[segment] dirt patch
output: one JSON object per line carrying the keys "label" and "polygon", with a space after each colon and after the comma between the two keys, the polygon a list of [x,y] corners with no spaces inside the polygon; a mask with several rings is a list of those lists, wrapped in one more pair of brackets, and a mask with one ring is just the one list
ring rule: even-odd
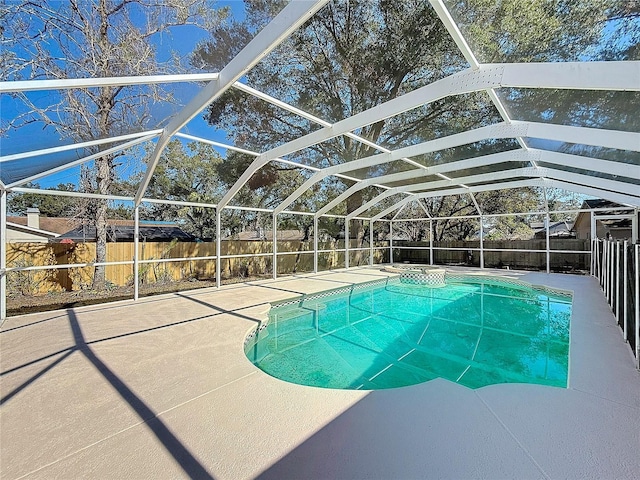
{"label": "dirt patch", "polygon": [[[121,287],[111,287],[104,291],[88,290],[65,292],[53,292],[35,295],[7,294],[7,315],[12,316],[24,314],[77,307],[123,300],[129,300],[133,298],[134,292],[133,286],[125,286]],[[202,288],[215,287],[216,283],[212,280],[193,280],[187,281],[164,283],[156,283],[140,286],[138,296],[143,297],[155,295]],[[223,279],[222,284],[240,283],[260,279],[257,277],[233,278]]]}

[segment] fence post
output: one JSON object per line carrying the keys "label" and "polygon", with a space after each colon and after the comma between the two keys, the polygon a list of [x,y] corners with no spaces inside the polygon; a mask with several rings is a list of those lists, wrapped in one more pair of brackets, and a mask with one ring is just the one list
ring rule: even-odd
{"label": "fence post", "polygon": [[595,246],[596,257],[595,262],[596,260],[595,270],[597,273],[597,277],[599,281],[600,285],[601,283],[601,265],[600,248],[600,243],[598,239],[596,238],[595,240],[594,238]]}
{"label": "fence post", "polygon": [[628,313],[627,303],[628,299],[628,287],[627,283],[628,273],[628,255],[627,251],[628,247],[628,241],[625,239],[623,249],[624,254],[623,257],[623,284],[624,288],[623,293],[623,334],[625,341],[628,341],[628,333],[627,329]]}
{"label": "fence post", "polygon": [[134,210],[134,255],[133,259],[134,293],[134,299],[136,302],[139,298],[139,206],[137,205]]}
{"label": "fence post", "polygon": [[3,188],[0,192],[0,325],[3,323],[7,316],[6,310],[7,290],[6,266],[7,254],[7,232],[6,228],[7,218],[7,192]]}
{"label": "fence post", "polygon": [[611,263],[611,252],[609,246],[609,240],[605,240],[604,245],[607,253],[604,274],[604,290],[607,297],[607,302],[610,306],[609,299],[609,285],[611,278],[611,268],[609,264]]}
{"label": "fence post", "polygon": [[602,244],[602,278],[599,285],[602,285],[602,290],[607,297],[607,279],[609,276],[609,272],[607,269],[607,249],[609,248],[607,245],[607,241],[603,239]]}
{"label": "fence post", "polygon": [[619,316],[620,304],[620,247],[620,243],[618,240],[616,243],[616,252],[615,256],[616,260],[615,281],[615,314],[616,320],[619,324],[620,314]]}
{"label": "fence post", "polygon": [[609,289],[610,305],[613,309],[614,302],[614,298],[613,298],[615,286],[614,287],[615,275],[615,270],[614,266],[615,258],[615,248],[614,243],[612,240],[610,243],[610,278]]}
{"label": "fence post", "polygon": [[636,365],[639,370],[640,368],[640,244],[635,244],[635,343]]}

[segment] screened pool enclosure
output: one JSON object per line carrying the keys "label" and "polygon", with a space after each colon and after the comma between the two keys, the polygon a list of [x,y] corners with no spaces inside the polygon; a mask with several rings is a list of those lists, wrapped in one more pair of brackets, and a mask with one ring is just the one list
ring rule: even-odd
{"label": "screened pool enclosure", "polygon": [[[599,278],[611,299],[615,275],[638,298],[638,213],[640,206],[640,6],[633,1],[590,2],[495,2],[436,0],[398,3],[319,0],[257,3],[183,2],[185,19],[154,28],[154,62],[146,63],[144,51],[118,56],[123,43],[142,46],[143,13],[118,2],[106,2],[113,10],[88,19],[66,7],[33,18],[31,41],[6,34],[2,84],[2,132],[0,166],[2,249],[0,253],[2,318],[6,318],[7,274],[15,273],[126,265],[138,299],[141,271],[159,263],[205,261],[218,287],[227,261],[253,256],[264,259],[262,274],[291,273],[277,267],[286,257],[305,255],[312,271],[400,260],[403,249],[423,249],[428,263],[434,263],[438,228],[463,221],[473,225],[466,235],[477,243],[459,249],[485,268],[485,261],[487,236],[502,219],[539,219],[543,224],[540,248],[534,250],[548,273],[555,250],[550,243],[552,218],[568,211],[553,199],[570,195],[608,200],[614,206],[568,210],[590,216],[587,248],[576,252],[588,256],[588,271]],[[8,234],[11,196],[61,198],[85,208],[83,223],[95,229],[96,259],[8,265]],[[213,245],[178,257],[172,253],[146,258],[141,253],[140,226],[151,220],[168,221],[167,211],[177,225],[200,218],[193,242]],[[131,214],[134,255],[113,259],[101,253],[101,236],[106,239],[106,207]],[[597,239],[596,219],[628,219],[632,227],[626,241],[616,248]],[[245,251],[223,250],[222,244],[250,227],[267,247]],[[118,39],[115,26],[100,39],[99,28],[90,36],[86,28],[108,18],[128,25],[130,37]],[[307,249],[288,249],[279,244],[284,230],[306,230]],[[203,170],[200,180],[175,189],[180,161],[186,170]],[[406,246],[403,225],[420,223],[422,246]],[[32,12],[16,3],[4,7],[6,24]],[[537,192],[538,204],[522,200],[521,191]],[[103,57],[80,51],[86,39]],[[79,33],[63,29],[66,14]],[[49,47],[49,64],[35,61]],[[207,26],[189,17],[210,16]],[[327,247],[326,237],[343,241]],[[58,31],[37,47],[48,31]],[[169,15],[149,16],[159,22]]]}

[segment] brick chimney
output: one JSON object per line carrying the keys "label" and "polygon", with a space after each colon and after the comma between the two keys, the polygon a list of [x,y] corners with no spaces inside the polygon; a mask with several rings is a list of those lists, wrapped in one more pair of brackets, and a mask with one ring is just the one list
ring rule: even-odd
{"label": "brick chimney", "polygon": [[39,215],[40,211],[37,207],[35,208],[28,208],[27,211],[27,226],[30,227],[38,229],[40,228]]}

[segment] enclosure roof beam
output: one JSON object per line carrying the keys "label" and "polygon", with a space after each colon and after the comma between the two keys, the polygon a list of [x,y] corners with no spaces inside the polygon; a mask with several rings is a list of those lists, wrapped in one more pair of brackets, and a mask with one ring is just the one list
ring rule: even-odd
{"label": "enclosure roof beam", "polygon": [[319,0],[311,1],[302,0],[288,3],[278,15],[259,32],[219,73],[218,78],[205,86],[170,122],[165,128],[147,164],[147,169],[135,197],[135,206],[139,205],[160,157],[170,138],[213,101],[218,98],[242,76],[267,55],[300,26],[326,4],[329,0]]}
{"label": "enclosure roof beam", "polygon": [[476,70],[468,69],[432,83],[369,109],[269,150],[257,157],[219,202],[221,206],[226,205],[257,170],[276,157],[284,156],[365,126],[391,117],[420,106],[449,96],[502,87],[574,89],[640,91],[640,61],[621,61],[617,62],[573,62],[549,63],[483,64]]}
{"label": "enclosure roof beam", "polygon": [[[548,164],[572,167],[590,171],[598,172],[630,178],[640,178],[640,165],[626,163],[596,158],[564,153],[542,150],[531,150],[539,156],[539,161]],[[591,178],[597,179],[596,176]]]}
{"label": "enclosure roof beam", "polygon": [[524,136],[569,143],[633,151],[640,151],[640,133],[607,129],[562,125],[550,123],[511,121],[513,125],[526,125],[526,130]]}
{"label": "enclosure roof beam", "polygon": [[135,76],[111,77],[82,78],[14,81],[0,82],[0,93],[9,93],[31,91],[58,90],[101,87],[116,86],[125,86],[190,82],[215,81],[218,77],[218,73],[201,73],[199,74],[183,74],[161,75]]}
{"label": "enclosure roof beam", "polygon": [[469,194],[472,200],[479,215],[483,216],[483,213],[472,191],[469,191]]}
{"label": "enclosure roof beam", "polygon": [[[435,190],[450,187],[462,187],[464,193],[470,193],[469,187],[462,185],[498,180],[503,180],[522,177],[538,177],[546,172],[544,168],[542,170],[530,167],[515,169],[456,178],[449,180],[443,180],[414,184],[393,188],[375,197],[347,216],[356,216],[364,212],[386,198],[391,195],[402,193],[411,193],[422,190]],[[479,207],[478,212],[481,213]]]}
{"label": "enclosure roof beam", "polygon": [[34,150],[21,153],[8,155],[0,157],[0,163],[38,156],[42,156],[52,154],[73,150],[92,147],[115,142],[150,136],[156,136],[163,132],[161,129],[156,129],[141,132],[94,140],[79,143],[60,146],[37,150]]}
{"label": "enclosure roof beam", "polygon": [[121,196],[109,194],[96,194],[84,192],[59,190],[51,190],[39,188],[16,187],[11,190],[13,192],[33,194],[53,196],[79,198],[86,198],[108,200],[113,200],[127,202],[133,201],[133,197]]}
{"label": "enclosure roof beam", "polygon": [[[359,207],[355,210],[347,215],[346,220],[350,220],[355,217],[363,213],[369,209],[373,207],[385,199],[399,193],[391,190],[387,190],[367,202]],[[405,200],[410,200],[415,197],[407,196]]]}
{"label": "enclosure roof beam", "polygon": [[[379,154],[326,168],[310,178],[279,205],[278,209],[283,210],[303,194],[316,183],[333,174],[338,174],[410,157],[489,139],[525,136],[625,150],[640,151],[640,133],[596,129],[592,128],[556,125],[531,122],[513,121],[509,124],[503,123],[495,124],[406,147],[387,153]],[[388,181],[398,181],[420,175],[436,174],[471,167],[453,162],[448,164],[456,168],[445,170],[432,170],[437,167],[422,167],[422,173],[418,169],[408,172],[403,172],[394,177],[380,177],[372,181],[364,180],[368,185],[383,184]],[[601,170],[607,172],[611,168],[625,168],[610,162],[605,165],[603,160],[595,160],[607,170]],[[326,213],[343,199],[328,204],[328,208],[323,207],[322,212]],[[531,155],[518,149],[493,155],[499,155],[518,152],[518,154]],[[536,164],[539,158],[516,158]],[[576,161],[583,161],[588,157],[571,156]],[[530,152],[542,152],[544,151],[530,148]],[[566,161],[570,161],[570,157],[565,157]],[[491,156],[483,156],[485,160]],[[549,162],[554,160],[549,156]]]}
{"label": "enclosure roof beam", "polygon": [[[331,123],[318,117],[264,93],[239,82],[234,82],[234,88],[235,88],[292,113],[324,127],[330,127]],[[390,153],[390,150],[367,139],[348,131],[344,135],[360,143],[364,144],[381,152]],[[402,158],[409,163],[416,164],[409,159]]]}
{"label": "enclosure roof beam", "polygon": [[[422,193],[416,195],[419,198],[429,198],[450,195],[460,195],[468,193],[469,191],[478,192],[493,190],[499,190],[524,187],[539,187],[544,186],[544,180],[537,178],[534,179],[500,183],[493,185],[484,185],[467,188],[457,188],[448,190]],[[416,197],[408,197],[399,202],[371,218],[375,221],[379,220],[399,208],[406,203],[416,198]]]}
{"label": "enclosure roof beam", "polygon": [[412,202],[407,202],[398,210],[392,219],[392,220],[396,220],[398,216],[409,203],[411,203]]}
{"label": "enclosure roof beam", "polygon": [[640,198],[606,190],[592,186],[579,185],[565,181],[554,179],[545,179],[544,181],[546,186],[565,190],[586,195],[597,197],[635,208],[640,207]]}
{"label": "enclosure roof beam", "polygon": [[[640,178],[640,166],[631,164],[576,155],[536,149],[525,151],[519,149],[481,156],[438,165],[361,180],[320,209],[315,215],[323,215],[357,191],[371,185],[383,185],[388,182],[394,182],[411,179],[421,176],[428,176],[510,161],[529,161],[534,164],[541,162],[568,166],[635,178]],[[572,143],[579,137],[593,133],[604,133],[597,129],[540,124],[525,122],[514,122],[513,125],[499,124],[501,129],[511,130],[515,125],[520,131],[522,126],[528,130],[541,128],[543,132],[552,132],[559,130],[562,134],[556,134],[554,139],[563,139]],[[328,176],[328,171],[337,172],[338,167],[350,166],[350,163],[327,168],[316,173],[279,205],[277,209],[284,209],[315,184]],[[628,142],[630,147],[640,150],[640,135],[629,132],[605,131],[619,136],[620,143]],[[409,149],[421,151],[432,147],[433,143],[444,138],[401,149],[403,154],[407,154]],[[384,163],[381,158],[385,154],[368,157],[372,161]],[[604,143],[606,135],[596,139],[591,143]],[[496,126],[477,129],[487,131]],[[589,141],[585,138],[579,141],[583,143]],[[396,152],[391,152],[392,158]]]}
{"label": "enclosure roof beam", "polygon": [[368,157],[329,167],[324,170],[328,174],[342,173],[372,166],[397,160],[403,157],[412,157],[490,139],[523,137],[533,137],[570,143],[574,143],[633,151],[640,151],[640,133],[597,129],[593,128],[556,125],[531,122],[513,121],[509,124],[503,122],[432,140],[395,150],[388,154],[379,154]]}
{"label": "enclosure roof beam", "polygon": [[424,202],[423,199],[418,199],[417,202],[418,204],[422,209],[425,213],[430,220],[432,217],[428,210],[427,206]]}
{"label": "enclosure roof beam", "polygon": [[612,191],[628,195],[632,197],[637,197],[636,201],[640,202],[640,185],[613,180],[594,176],[561,170],[549,166],[545,168],[545,177],[552,179],[570,182],[585,186],[592,186],[599,189]]}
{"label": "enclosure roof beam", "polygon": [[[452,135],[395,150],[387,153],[381,153],[333,166],[327,167],[321,171],[321,175],[312,177],[294,192],[285,202],[293,201],[315,183],[329,176],[400,160],[404,157],[411,157],[416,156],[483,140],[489,138],[499,138],[500,133],[506,128],[513,128],[504,123],[499,123]],[[518,127],[524,133],[526,129]]]}
{"label": "enclosure roof beam", "polygon": [[[467,61],[473,69],[479,69],[480,63],[475,55],[448,9],[442,0],[429,0],[432,6],[443,23],[449,34],[452,38]],[[503,120],[510,123],[511,119],[509,114],[503,103],[493,88],[487,90],[487,93]],[[526,150],[529,148],[527,144],[523,138],[518,135],[517,140],[521,147]],[[536,163],[532,161],[532,166],[537,167]]]}
{"label": "enclosure roof beam", "polygon": [[72,162],[67,163],[30,176],[7,185],[7,188],[10,188],[26,184],[55,173],[69,169],[95,159],[103,156],[112,154],[133,146],[146,142],[156,137],[156,133],[145,137],[141,137],[105,150],[100,151]]}

